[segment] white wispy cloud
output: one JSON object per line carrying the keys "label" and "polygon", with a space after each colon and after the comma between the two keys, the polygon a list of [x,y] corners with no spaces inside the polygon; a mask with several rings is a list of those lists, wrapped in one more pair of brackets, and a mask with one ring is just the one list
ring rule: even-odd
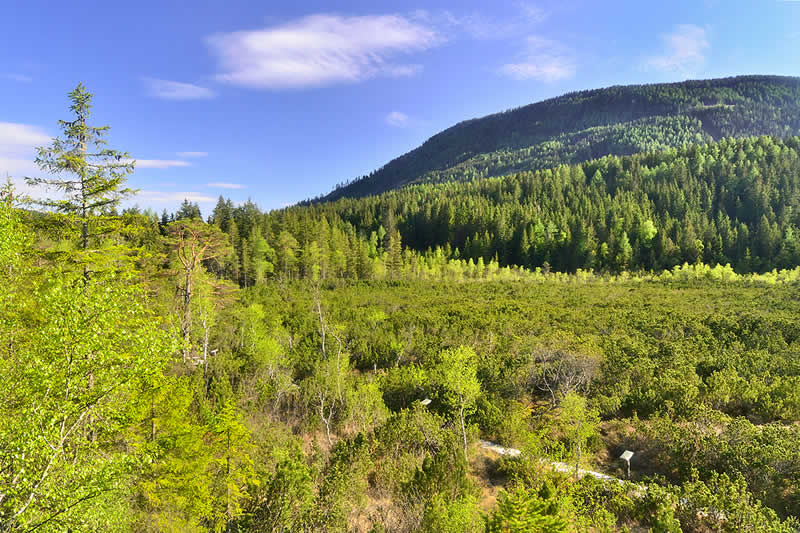
{"label": "white wispy cloud", "polygon": [[522,18],[528,22],[539,23],[544,21],[549,17],[550,13],[539,5],[526,1],[519,1],[515,3],[515,5],[519,11]]}
{"label": "white wispy cloud", "polygon": [[52,139],[45,131],[36,126],[18,123],[0,122],[0,182],[5,183],[6,176],[10,177],[18,194],[27,195],[38,198],[43,196],[47,196],[49,192],[39,187],[30,187],[22,178],[29,177],[45,176],[34,162],[36,155],[36,147],[49,145]]}
{"label": "white wispy cloud", "polygon": [[211,188],[234,189],[243,189],[247,187],[242,184],[222,182],[211,182],[206,185]]}
{"label": "white wispy cloud", "polygon": [[399,127],[404,127],[408,125],[409,119],[408,115],[402,112],[398,111],[392,111],[386,115],[385,119],[386,123],[392,126]]}
{"label": "white wispy cloud", "polygon": [[379,76],[407,76],[416,73],[422,67],[395,61],[398,56],[429,49],[443,41],[434,28],[420,21],[399,15],[347,16],[316,14],[259,30],[217,34],[208,38],[207,43],[220,62],[217,80],[244,87],[276,89],[325,86],[342,83],[352,83]]}
{"label": "white wispy cloud", "polygon": [[0,74],[0,78],[23,83],[29,83],[33,81],[33,78],[27,75],[16,73],[3,73],[5,74]]}
{"label": "white wispy cloud", "polygon": [[678,26],[671,32],[660,36],[664,48],[659,54],[646,58],[644,66],[659,70],[671,72],[692,72],[700,69],[705,64],[706,53],[710,46],[708,29],[690,24],[683,24]]}
{"label": "white wispy cloud", "polygon": [[160,79],[146,78],[144,79],[149,95],[156,98],[170,100],[197,100],[210,99],[216,96],[215,92],[208,88],[188,83]]}
{"label": "white wispy cloud", "polygon": [[135,168],[140,169],[163,169],[179,167],[187,167],[192,165],[189,162],[180,160],[168,160],[146,159],[129,159],[123,161],[127,162],[131,162],[135,161]]}
{"label": "white wispy cloud", "polygon": [[216,201],[217,199],[202,193],[196,192],[179,192],[148,190],[139,190],[136,196],[137,199],[153,204],[172,204],[181,202],[185,199],[191,202],[204,203],[211,203]]}
{"label": "white wispy cloud", "polygon": [[207,157],[209,152],[199,151],[186,151],[184,152],[177,152],[176,155],[182,158],[192,158]]}
{"label": "white wispy cloud", "polygon": [[423,66],[419,64],[399,64],[397,65],[387,65],[385,68],[385,73],[391,77],[411,77],[422,71]]}
{"label": "white wispy cloud", "polygon": [[500,17],[489,12],[475,11],[467,13],[446,10],[439,13],[433,13],[423,10],[415,12],[415,16],[430,23],[443,28],[449,33],[463,33],[472,38],[480,40],[517,38],[530,32],[532,28],[546,20],[550,16],[549,12],[537,5],[529,2],[520,1],[513,4],[516,12],[513,16]]}
{"label": "white wispy cloud", "polygon": [[576,71],[575,62],[570,52],[565,46],[558,42],[538,36],[529,36],[526,41],[525,49],[520,56],[520,61],[503,64],[499,69],[500,73],[514,79],[521,80],[535,79],[541,81],[552,82],[572,77]]}
{"label": "white wispy cloud", "polygon": [[4,183],[6,176],[14,178],[30,177],[34,177],[40,174],[39,169],[32,158],[9,157],[0,155],[0,182]]}
{"label": "white wispy cloud", "polygon": [[6,174],[17,177],[37,175],[39,169],[34,162],[36,156],[35,147],[49,145],[52,138],[43,130],[35,126],[20,123],[0,122],[0,179],[5,179]]}
{"label": "white wispy cloud", "polygon": [[43,130],[35,126],[18,123],[0,122],[0,153],[7,153],[11,152],[16,153],[31,151],[35,147],[49,144],[52,138]]}

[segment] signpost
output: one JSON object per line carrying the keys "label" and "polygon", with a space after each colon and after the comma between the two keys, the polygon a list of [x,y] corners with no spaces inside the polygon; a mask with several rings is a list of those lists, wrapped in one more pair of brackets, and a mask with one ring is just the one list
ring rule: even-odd
{"label": "signpost", "polygon": [[634,452],[627,450],[625,450],[620,457],[620,459],[624,460],[626,462],[627,470],[627,479],[630,479],[630,461],[634,454]]}

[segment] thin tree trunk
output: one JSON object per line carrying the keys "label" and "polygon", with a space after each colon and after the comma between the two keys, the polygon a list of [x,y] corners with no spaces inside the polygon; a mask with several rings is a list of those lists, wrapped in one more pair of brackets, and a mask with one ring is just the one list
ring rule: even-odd
{"label": "thin tree trunk", "polygon": [[203,344],[203,356],[204,374],[204,378],[207,378],[207,372],[208,350],[208,345],[209,329],[207,325],[206,315],[205,316],[205,310],[202,316],[202,325],[204,333]]}
{"label": "thin tree trunk", "polygon": [[155,442],[156,430],[155,414],[154,403],[154,392],[152,397],[151,395],[151,425],[150,438],[151,442]]}
{"label": "thin tree trunk", "polygon": [[576,439],[576,449],[577,453],[575,475],[577,480],[579,472],[579,466],[581,458],[581,447],[580,436],[581,432],[582,422],[579,422],[578,425]]}
{"label": "thin tree trunk", "polygon": [[[89,280],[89,271],[87,261],[86,253],[89,247],[89,212],[87,204],[87,198],[88,194],[86,180],[82,169],[81,174],[81,246],[84,254],[83,261],[83,290],[85,295],[88,288]],[[90,413],[88,422],[89,428],[88,440],[93,443],[96,439],[96,433],[93,426],[94,418]],[[95,382],[93,369],[90,368],[87,381],[87,387],[90,392],[94,388]],[[86,146],[85,136],[81,133],[80,142],[80,146],[81,158],[85,160]],[[85,121],[81,116],[81,125],[85,128]],[[87,358],[92,359],[92,354],[89,354]]]}
{"label": "thin tree trunk", "polygon": [[184,314],[181,326],[181,333],[184,341],[183,354],[183,362],[186,363],[189,353],[189,349],[188,345],[191,323],[191,310],[190,306],[192,287],[191,288],[192,281],[191,270],[187,269],[185,273],[184,303]]}
{"label": "thin tree trunk", "polygon": [[462,403],[459,413],[460,418],[460,422],[463,440],[464,454],[465,458],[468,462],[468,453],[467,440],[465,428],[464,415],[464,407]]}
{"label": "thin tree trunk", "polygon": [[230,460],[231,438],[230,426],[226,431],[227,441],[226,472],[226,517],[228,523],[233,518],[233,514],[231,506],[230,481],[231,459]]}
{"label": "thin tree trunk", "polygon": [[321,301],[318,287],[314,287],[313,292],[314,301],[319,318],[320,324],[321,340],[321,344],[323,359],[327,359],[326,350],[326,330],[324,322],[323,315],[321,308]]}
{"label": "thin tree trunk", "polygon": [[320,405],[319,409],[321,418],[325,426],[326,431],[326,435],[329,446],[332,446],[332,442],[330,430],[330,421],[332,417],[333,413],[333,405],[330,406],[328,412],[328,417],[326,418],[324,414],[324,397],[320,396]]}

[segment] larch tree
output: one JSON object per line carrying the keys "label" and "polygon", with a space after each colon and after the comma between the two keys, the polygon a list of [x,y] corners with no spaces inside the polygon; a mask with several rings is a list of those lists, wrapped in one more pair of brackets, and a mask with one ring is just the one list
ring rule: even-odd
{"label": "larch tree", "polygon": [[33,200],[33,204],[60,213],[77,222],[80,228],[78,264],[82,264],[84,283],[88,282],[90,275],[90,264],[106,260],[111,256],[91,250],[93,237],[120,230],[118,222],[107,216],[121,201],[136,192],[124,187],[128,176],[133,172],[135,164],[128,153],[109,148],[105,137],[111,126],[92,126],[87,123],[91,113],[93,95],[89,93],[83,84],[79,83],[77,87],[69,93],[70,110],[74,115],[74,120],[58,120],[63,135],[54,139],[49,147],[39,147],[35,163],[51,177],[27,177],[26,181],[30,185],[55,191],[59,197]]}
{"label": "larch tree", "polygon": [[[214,225],[207,224],[198,219],[185,219],[170,223],[166,229],[168,244],[177,260],[178,281],[178,293],[180,297],[180,328],[184,343],[183,356],[184,362],[188,359],[190,348],[190,335],[192,328],[192,319],[193,299],[198,281],[204,280],[213,283],[213,281],[205,278],[204,262],[212,262],[223,263],[232,252],[227,235]],[[225,282],[214,283],[215,290],[224,288]],[[204,343],[204,351],[208,345]]]}

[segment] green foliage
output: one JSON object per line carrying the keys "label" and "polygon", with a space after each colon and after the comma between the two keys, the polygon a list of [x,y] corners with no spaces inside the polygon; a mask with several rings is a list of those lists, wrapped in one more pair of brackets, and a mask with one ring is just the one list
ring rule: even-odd
{"label": "green foliage", "polygon": [[362,433],[351,441],[340,441],[334,446],[329,460],[322,472],[322,478],[316,500],[314,504],[313,529],[319,529],[324,528],[331,531],[341,531],[346,529],[348,518],[353,510],[363,503],[363,499],[366,491],[366,473],[369,469],[371,462],[369,455],[369,445]]}
{"label": "green foliage", "polygon": [[476,498],[471,495],[466,495],[454,500],[443,494],[435,494],[427,503],[424,509],[422,524],[420,530],[431,533],[444,531],[453,532],[478,532],[483,531],[480,514],[478,510]]}
{"label": "green foliage", "polygon": [[521,487],[517,487],[508,492],[504,491],[498,496],[498,508],[485,517],[486,533],[507,533],[540,532],[555,533],[568,531],[568,523],[558,515],[557,504],[546,498],[542,498],[537,491]]}
{"label": "green foliage", "polygon": [[213,454],[204,437],[209,429],[194,419],[192,411],[193,391],[189,380],[166,376],[156,380],[136,395],[145,431],[139,435],[139,452],[144,459],[137,483],[137,515],[136,529],[146,531],[204,531],[203,521],[211,520],[214,511],[212,501],[212,475]]}
{"label": "green foliage", "polygon": [[314,482],[312,469],[306,464],[302,452],[297,449],[292,450],[280,449],[272,459],[276,462],[274,472],[259,490],[259,497],[255,506],[246,516],[242,522],[242,527],[248,531],[266,532],[288,530],[299,530],[307,524],[313,511],[314,497]]}
{"label": "green foliage", "polygon": [[677,514],[683,527],[693,530],[712,529],[729,532],[752,530],[771,532],[785,532],[796,531],[797,523],[782,523],[771,509],[763,507],[747,490],[747,483],[740,477],[732,479],[725,473],[712,475],[708,482],[698,481],[695,473],[693,479],[683,484],[679,493],[680,497]]}
{"label": "green foliage", "polygon": [[10,183],[0,189],[0,265],[7,265],[0,271],[0,276],[6,276],[10,278],[19,267],[27,247],[30,243],[30,236],[13,205],[14,197],[14,190]]}
{"label": "green foliage", "polygon": [[110,491],[123,489],[136,462],[119,448],[125,430],[139,422],[136,412],[131,410],[128,398],[163,369],[175,347],[150,311],[146,309],[144,296],[140,288],[118,284],[81,286],[73,276],[52,272],[49,282],[37,284],[27,297],[20,294],[4,308],[3,316],[25,316],[25,322],[1,321],[2,335],[7,341],[0,350],[0,383],[7,392],[0,403],[0,434],[3,444],[2,469],[3,482],[2,515],[5,522],[31,525],[46,521],[67,528],[79,510],[93,506],[95,498],[103,499]]}
{"label": "green foliage", "polygon": [[476,487],[473,481],[469,478],[467,460],[459,449],[459,439],[453,433],[447,432],[440,435],[440,446],[430,455],[426,456],[421,465],[416,471],[413,478],[406,486],[406,492],[418,501],[429,502],[435,495],[441,495],[448,501],[454,501],[467,496],[475,497]]}
{"label": "green foliage", "polygon": [[252,446],[247,428],[242,425],[233,402],[227,401],[219,412],[214,414],[210,426],[210,434],[207,443],[213,451],[214,460],[212,464],[211,474],[214,479],[212,495],[212,513],[207,523],[216,531],[224,531],[242,512],[242,503],[248,497],[247,490],[248,485],[255,480],[250,452]]}

